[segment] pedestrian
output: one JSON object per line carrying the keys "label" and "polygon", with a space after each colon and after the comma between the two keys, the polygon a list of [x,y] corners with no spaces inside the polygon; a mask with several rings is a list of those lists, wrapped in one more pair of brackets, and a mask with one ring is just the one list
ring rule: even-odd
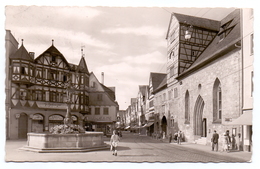
{"label": "pedestrian", "polygon": [[213,133],[211,141],[212,141],[212,151],[214,151],[214,148],[217,152],[218,150],[218,143],[219,135],[216,131],[215,129],[214,132],[215,133]]}
{"label": "pedestrian", "polygon": [[172,133],[170,133],[169,136],[169,143],[171,143],[172,139]]}
{"label": "pedestrian", "polygon": [[226,133],[223,134],[223,139],[222,143],[223,147],[223,152],[229,152],[229,148],[228,147],[229,143],[229,139]]}
{"label": "pedestrian", "polygon": [[177,138],[177,143],[180,144],[181,144],[182,134],[181,130],[180,132],[179,130]]}
{"label": "pedestrian", "polygon": [[228,141],[228,151],[230,151],[231,145],[231,138],[229,134],[229,130],[226,130],[226,134]]}
{"label": "pedestrian", "polygon": [[118,134],[117,136],[116,130],[114,130],[110,140],[111,150],[113,155],[117,156],[117,148],[119,140],[120,140]]}

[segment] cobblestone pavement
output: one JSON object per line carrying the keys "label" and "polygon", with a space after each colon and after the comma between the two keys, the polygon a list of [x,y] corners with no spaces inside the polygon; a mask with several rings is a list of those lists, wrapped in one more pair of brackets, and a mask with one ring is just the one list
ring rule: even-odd
{"label": "cobblestone pavement", "polygon": [[[207,162],[231,162],[229,163],[238,162],[250,162],[252,153],[246,152],[233,152],[229,153],[219,152],[211,152],[209,146],[205,146],[188,143],[183,143],[182,145],[178,145],[175,143],[167,143],[160,140],[155,140],[150,137],[146,136],[140,136],[137,134],[126,132],[124,132],[118,148],[118,156],[113,156],[109,150],[95,151],[91,152],[73,153],[37,153],[28,151],[18,150],[26,144],[26,140],[8,140],[6,143],[6,153],[5,160],[8,161],[21,162],[26,161],[31,162],[35,161],[42,162],[52,162],[56,161],[63,162]],[[109,138],[105,138],[105,142],[109,144]]]}

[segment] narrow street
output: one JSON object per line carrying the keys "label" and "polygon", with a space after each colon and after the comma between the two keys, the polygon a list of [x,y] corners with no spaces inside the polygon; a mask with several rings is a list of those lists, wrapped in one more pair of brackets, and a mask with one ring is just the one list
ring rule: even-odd
{"label": "narrow street", "polygon": [[[169,143],[158,140],[153,139],[147,136],[139,136],[137,133],[123,132],[123,136],[119,145],[118,150],[118,156],[113,156],[111,152],[108,150],[97,151],[80,153],[38,153],[21,150],[18,149],[22,147],[26,144],[26,140],[8,140],[6,143],[6,161],[12,161],[19,162],[26,161],[30,162],[34,161],[47,162],[53,161],[66,162],[247,162],[251,160],[251,153],[247,152],[233,152],[229,153],[219,152],[212,152],[209,146],[198,145],[189,143],[183,143],[182,145],[178,145],[175,143]],[[109,144],[109,138],[105,138],[105,143]]]}

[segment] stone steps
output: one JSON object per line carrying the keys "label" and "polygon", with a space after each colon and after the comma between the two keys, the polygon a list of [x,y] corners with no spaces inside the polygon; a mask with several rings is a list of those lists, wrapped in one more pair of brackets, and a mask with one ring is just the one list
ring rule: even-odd
{"label": "stone steps", "polygon": [[200,138],[196,140],[195,139],[195,144],[206,145],[207,145],[207,138],[206,137],[202,137]]}

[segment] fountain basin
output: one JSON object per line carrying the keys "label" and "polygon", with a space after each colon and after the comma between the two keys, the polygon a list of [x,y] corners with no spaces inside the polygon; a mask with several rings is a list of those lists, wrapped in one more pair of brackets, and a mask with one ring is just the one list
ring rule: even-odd
{"label": "fountain basin", "polygon": [[62,134],[32,133],[28,133],[27,136],[27,145],[21,149],[30,151],[41,152],[82,152],[99,150],[108,149],[109,147],[108,145],[104,143],[103,136],[103,132],[85,132],[87,133],[73,134]]}

